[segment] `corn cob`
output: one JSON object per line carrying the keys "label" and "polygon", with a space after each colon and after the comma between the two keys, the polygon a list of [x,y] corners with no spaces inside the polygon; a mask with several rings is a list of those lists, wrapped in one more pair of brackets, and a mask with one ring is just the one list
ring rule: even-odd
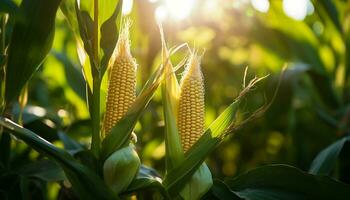
{"label": "corn cob", "polygon": [[108,87],[106,106],[106,111],[104,119],[104,133],[107,134],[111,131],[112,127],[119,121],[128,110],[132,104],[135,100],[136,96],[136,73],[137,65],[135,60],[132,56],[130,52],[129,30],[130,22],[125,22],[119,37],[116,47],[116,52],[114,62],[111,66]]}
{"label": "corn cob", "polygon": [[203,133],[204,125],[204,116],[205,112],[204,101],[204,91],[203,76],[201,72],[200,65],[200,59],[202,58],[195,53],[193,53],[190,57],[180,85],[181,89],[180,94],[178,108],[178,127],[182,145],[185,152],[198,140]]}

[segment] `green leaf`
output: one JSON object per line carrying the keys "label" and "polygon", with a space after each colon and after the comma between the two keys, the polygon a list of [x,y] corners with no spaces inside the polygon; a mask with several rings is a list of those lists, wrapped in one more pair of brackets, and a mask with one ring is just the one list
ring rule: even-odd
{"label": "green leaf", "polygon": [[171,196],[178,194],[199,167],[204,161],[208,154],[212,152],[215,148],[220,143],[221,139],[211,137],[209,133],[205,133],[191,148],[188,153],[183,162],[176,167],[175,167],[167,173],[165,178],[163,184],[166,188],[168,192]]}
{"label": "green leaf", "polygon": [[[79,10],[77,3],[76,1],[75,11],[76,9],[77,18],[79,27],[80,35],[84,45],[84,48],[86,52],[89,56],[91,58],[93,58],[93,48],[92,44],[93,36],[93,20],[90,16],[88,12],[84,10]],[[92,63],[91,63],[92,65],[94,64]]]}
{"label": "green leaf", "polygon": [[151,189],[160,192],[166,199],[170,199],[165,189],[161,183],[161,178],[160,178],[158,173],[154,169],[141,165],[141,167],[137,176],[129,186],[127,190],[121,195],[126,194],[130,194],[136,192],[140,192]]}
{"label": "green leaf", "polygon": [[103,50],[104,54],[101,61],[102,73],[103,74],[107,68],[108,64],[109,61],[112,55],[116,45],[118,38],[118,31],[117,27],[116,22],[118,16],[121,11],[122,5],[123,0],[119,0],[119,1],[111,17],[106,20],[102,25],[100,29],[101,33],[100,46]]}
{"label": "green leaf", "polygon": [[317,155],[313,161],[309,170],[309,173],[314,174],[321,174],[330,175],[335,166],[339,156],[343,148],[346,144],[350,144],[350,136],[347,136],[335,142],[323,150]]}
{"label": "green leaf", "polygon": [[157,178],[161,179],[161,177],[158,172],[154,169],[146,166],[145,165],[141,165],[138,176],[136,177],[141,178]]}
{"label": "green leaf", "polygon": [[83,146],[81,145],[77,142],[68,136],[67,134],[60,131],[58,131],[58,137],[62,142],[64,146],[64,149],[70,153],[70,154],[74,155],[74,154],[83,150],[84,150]]}
{"label": "green leaf", "polygon": [[17,137],[39,152],[44,154],[51,159],[57,162],[64,171],[66,176],[72,185],[75,192],[81,199],[115,199],[117,198],[109,188],[105,184],[101,178],[87,167],[81,164],[65,151],[56,147],[47,141],[38,136],[34,133],[29,130],[24,128],[5,118],[0,117],[0,125]]}
{"label": "green leaf", "polygon": [[54,162],[53,161],[44,159],[45,160],[41,160],[30,163],[24,166],[19,169],[19,173],[22,175],[30,177],[35,177],[43,180],[48,182],[51,181],[63,181],[65,178],[64,174],[61,168]]}
{"label": "green leaf", "polygon": [[102,166],[101,164],[91,151],[92,150],[82,150],[78,152],[73,156],[78,160],[82,163],[82,164],[86,166],[97,174],[101,176],[102,176]]}
{"label": "green leaf", "polygon": [[13,13],[17,13],[19,8],[17,6],[13,1],[9,0],[3,0],[1,1],[0,2],[0,13],[8,13],[12,14]]}
{"label": "green leaf", "polygon": [[[0,145],[1,149],[0,154],[0,161],[2,165],[3,166],[7,168],[9,165],[11,150],[11,140],[10,135],[3,132],[0,135]],[[1,129],[0,131],[1,133]]]}
{"label": "green leaf", "polygon": [[223,182],[219,180],[214,180],[214,183],[211,189],[203,198],[204,199],[213,200],[211,199],[226,200],[243,200],[243,199],[239,197]]}
{"label": "green leaf", "polygon": [[172,169],[176,166],[182,163],[184,159],[184,152],[181,144],[180,137],[178,132],[176,120],[177,112],[177,105],[178,97],[180,89],[173,67],[169,59],[169,53],[167,48],[165,42],[162,30],[161,29],[162,45],[162,61],[164,66],[164,80],[161,87],[162,91],[162,97],[165,126],[166,166],[166,171],[170,171]]}
{"label": "green leaf", "polygon": [[171,199],[168,196],[163,186],[159,180],[151,178],[135,178],[129,186],[127,190],[121,195],[126,194],[130,194],[136,192],[141,192],[145,190],[152,189],[157,191],[161,193],[164,197],[168,197],[167,199]]}
{"label": "green leaf", "polygon": [[236,194],[242,198],[252,200],[262,200],[260,199],[269,200],[293,200],[298,199],[298,200],[321,199],[331,199],[344,200],[349,198],[350,194],[350,187],[347,185],[325,176],[317,176],[309,174],[291,166],[285,165],[267,165],[269,166],[260,167],[250,171],[233,179],[227,179],[225,182]]}
{"label": "green leaf", "polygon": [[77,14],[75,8],[75,4],[76,0],[62,0],[61,4],[60,5],[60,9],[66,18],[70,27],[76,35],[79,35],[79,26],[77,18]]}
{"label": "green leaf", "polygon": [[62,63],[64,67],[65,75],[67,81],[69,85],[72,89],[81,99],[85,100],[86,96],[85,80],[84,79],[81,68],[80,66],[76,66],[67,56],[66,54],[61,53],[53,51],[53,55]]}
{"label": "green leaf", "polygon": [[231,124],[239,107],[239,99],[235,101],[222,113],[220,115],[210,126],[194,145],[188,151],[185,156],[185,160],[175,168],[168,172],[163,182],[166,188],[170,195],[175,195],[183,188],[185,184],[198,168],[204,161],[207,156],[215,149],[222,139],[222,135],[225,131]]}
{"label": "green leaf", "polygon": [[21,176],[23,177],[20,177],[20,193],[22,197],[22,199],[26,199],[27,197],[31,196],[29,190],[29,184],[30,182],[29,178],[24,176],[25,177]]}
{"label": "green leaf", "polygon": [[317,7],[322,6],[325,11],[328,15],[331,20],[336,28],[337,28],[340,33],[342,33],[342,26],[339,19],[339,15],[338,10],[336,6],[333,1],[329,0],[317,0],[319,1],[315,1],[315,5],[317,11],[318,9],[319,8]]}
{"label": "green leaf", "polygon": [[[92,77],[90,64],[90,60],[85,58],[92,53],[92,41],[93,24],[92,20],[87,11],[86,10],[84,14],[79,10],[75,0],[62,0],[60,7],[61,11],[65,16],[68,23],[76,36],[75,38],[77,43],[77,47],[79,59],[80,63],[83,68],[84,77],[90,89],[92,90]],[[93,1],[80,1],[81,10],[85,9],[89,10],[93,6],[89,4]],[[90,54],[87,54],[86,50],[87,48]],[[87,19],[84,20],[83,14]],[[83,41],[83,38],[88,41]]]}
{"label": "green leaf", "polygon": [[3,69],[4,64],[5,66],[6,60],[6,55],[0,54],[0,69]]}
{"label": "green leaf", "polygon": [[150,188],[157,188],[163,190],[165,193],[165,191],[162,185],[159,181],[159,180],[154,179],[150,178],[137,178],[133,180],[133,181],[128,188],[128,190],[124,193],[131,193]]}
{"label": "green leaf", "polygon": [[[310,26],[304,21],[297,21],[292,19],[285,15],[279,7],[281,2],[275,1],[271,1],[271,12],[268,13],[269,20],[264,20],[264,17],[257,21],[252,33],[252,37],[266,49],[268,49],[283,59],[293,61],[298,60],[310,65],[310,70],[306,71],[313,81],[315,87],[323,102],[332,109],[340,106],[340,99],[336,92],[332,78],[327,71],[327,67],[320,55],[319,47],[321,43],[320,39],[315,34]],[[266,40],[267,37],[271,39]],[[293,26],[293,29],[289,28]]]}
{"label": "green leaf", "polygon": [[155,73],[151,76],[140,93],[131,107],[125,115],[118,122],[112,129],[110,133],[106,136],[102,143],[101,154],[102,161],[103,161],[116,150],[122,147],[128,140],[136,124],[138,119],[142,113],[145,109],[152,97],[155,91],[158,87],[160,85],[162,72],[163,72],[163,68],[161,65]]}
{"label": "green leaf", "polygon": [[24,17],[19,19],[15,23],[8,53],[8,60],[6,74],[5,97],[7,103],[13,100],[19,95],[22,88],[41,64],[51,48],[54,36],[55,18],[58,7],[61,1],[59,0],[23,0],[20,7],[20,11]]}

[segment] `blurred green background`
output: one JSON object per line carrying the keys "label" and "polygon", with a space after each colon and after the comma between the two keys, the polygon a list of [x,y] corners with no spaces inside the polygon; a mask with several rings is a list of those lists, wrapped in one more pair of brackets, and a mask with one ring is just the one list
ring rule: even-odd
{"label": "blurred green background", "polygon": [[[350,33],[349,2],[344,0],[331,1],[323,0],[196,0],[125,0],[123,14],[131,18],[133,22],[131,29],[132,52],[138,63],[138,83],[139,90],[160,62],[160,38],[156,20],[161,21],[169,47],[187,42],[191,46],[205,51],[202,62],[202,68],[205,80],[206,122],[207,126],[217,117],[222,110],[232,102],[242,88],[244,69],[249,66],[248,77],[270,75],[244,103],[245,111],[238,114],[243,116],[269,101],[275,88],[283,66],[288,66],[276,99],[265,115],[239,130],[234,136],[229,138],[209,157],[207,162],[214,177],[234,176],[249,169],[269,163],[286,163],[307,171],[317,153],[334,141],[350,132]],[[60,10],[56,19],[56,33],[52,50],[42,67],[29,84],[28,105],[24,108],[23,120],[24,126],[36,132],[41,133],[43,137],[62,146],[57,140],[57,132],[62,131],[88,145],[90,141],[90,121],[85,99],[85,84],[78,56],[75,37]],[[158,91],[137,125],[135,131],[138,137],[137,149],[144,164],[164,173],[164,123],[162,115],[161,96]],[[30,159],[37,159],[39,155],[22,144],[16,144],[16,151],[30,155]],[[183,58],[185,52],[181,52],[171,58],[175,64]],[[13,111],[18,113],[19,107],[15,106]],[[17,162],[26,162],[19,157]]]}

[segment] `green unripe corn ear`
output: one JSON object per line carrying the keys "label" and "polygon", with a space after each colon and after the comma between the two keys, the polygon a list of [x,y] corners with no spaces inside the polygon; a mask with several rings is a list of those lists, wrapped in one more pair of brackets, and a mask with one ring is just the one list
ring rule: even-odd
{"label": "green unripe corn ear", "polygon": [[141,165],[141,162],[136,151],[135,150],[133,144],[123,148],[116,151],[104,162],[103,169],[104,180],[107,185],[111,187],[111,188],[116,194],[120,194],[121,192],[125,191],[137,174]]}
{"label": "green unripe corn ear", "polygon": [[189,182],[188,182],[180,193],[180,196],[185,200],[199,199],[209,191],[213,183],[212,176],[212,175],[209,169],[205,163],[204,162],[192,176]]}

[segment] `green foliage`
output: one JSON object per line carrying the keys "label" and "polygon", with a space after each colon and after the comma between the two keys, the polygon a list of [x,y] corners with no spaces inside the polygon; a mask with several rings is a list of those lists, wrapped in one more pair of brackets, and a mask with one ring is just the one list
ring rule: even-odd
{"label": "green foliage", "polygon": [[61,166],[77,195],[84,199],[94,199],[98,198],[103,199],[115,199],[113,193],[105,184],[95,173],[85,166],[81,164],[65,151],[54,146],[50,143],[38,136],[34,133],[17,125],[8,119],[0,118],[0,124],[7,129],[13,134],[24,141],[33,148],[49,157],[49,158],[54,160]]}
{"label": "green foliage", "polygon": [[81,71],[80,66],[76,66],[66,55],[61,53],[53,52],[53,54],[59,61],[63,63],[64,67],[65,74],[67,78],[67,81],[70,86],[73,90],[81,99],[85,99],[86,97],[85,81],[83,75]]}
{"label": "green foliage", "polygon": [[116,23],[118,15],[121,11],[122,3],[124,1],[120,0],[122,1],[118,1],[117,7],[115,9],[112,15],[102,24],[100,29],[101,33],[100,45],[101,49],[103,49],[104,54],[101,60],[102,72],[103,75],[108,66],[109,61],[113,53],[118,37],[119,32],[118,34]]}
{"label": "green foliage", "polygon": [[242,200],[242,198],[241,198],[234,193],[225,183],[219,180],[215,180],[210,192],[208,192],[204,199],[223,199],[221,200],[227,199],[238,200]]}
{"label": "green foliage", "polygon": [[266,200],[278,199],[330,199],[334,198],[339,199],[346,199],[350,194],[350,190],[349,186],[324,176],[319,176],[311,175],[301,171],[298,169],[290,166],[282,165],[271,165],[269,166],[259,167],[233,179],[227,179],[225,182],[230,188],[233,191],[239,196],[245,199],[268,199]]}
{"label": "green foliage", "polygon": [[17,6],[13,1],[9,0],[3,0],[5,1],[1,1],[0,4],[0,13],[10,13],[12,14],[17,12],[18,11],[18,7]]}
{"label": "green foliage", "polygon": [[40,160],[29,164],[22,167],[19,171],[20,174],[25,176],[38,178],[43,180],[47,182],[56,181],[63,181],[65,178],[64,174],[61,168],[54,162],[50,160]]}
{"label": "green foliage", "polygon": [[345,145],[348,145],[350,139],[349,135],[335,142],[320,152],[313,161],[310,167],[310,168],[309,172],[313,174],[319,174],[330,175],[332,171],[333,171],[338,160],[338,158]]}
{"label": "green foliage", "polygon": [[19,94],[22,88],[41,64],[49,51],[50,51],[54,35],[55,26],[54,25],[56,13],[61,0],[48,1],[30,0],[24,0],[21,4],[20,11],[24,17],[17,19],[17,20],[14,26],[9,48],[7,65],[6,69],[5,100],[7,102],[14,100]]}

